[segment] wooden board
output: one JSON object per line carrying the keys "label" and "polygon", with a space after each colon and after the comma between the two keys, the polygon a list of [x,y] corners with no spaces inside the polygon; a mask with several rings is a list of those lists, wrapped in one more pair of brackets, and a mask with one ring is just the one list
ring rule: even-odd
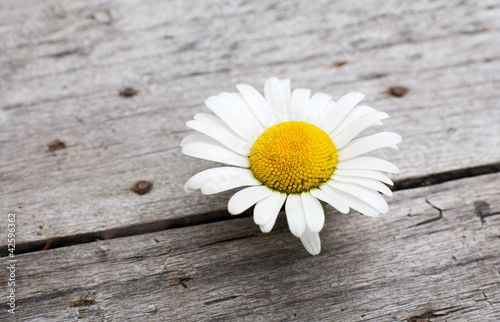
{"label": "wooden board", "polygon": [[[322,233],[322,253],[318,256],[310,256],[288,230],[283,213],[272,233],[262,235],[250,217],[80,245],[24,254],[17,256],[19,270],[18,305],[16,317],[22,320],[44,320],[121,321],[126,320],[151,321],[181,320],[185,321],[212,320],[273,321],[281,320],[364,321],[495,321],[500,318],[500,232],[500,174],[493,174],[397,192],[390,202],[391,212],[379,218],[364,217],[356,214],[342,215],[330,209]],[[0,310],[0,317],[6,317],[6,310]]]}
{"label": "wooden board", "polygon": [[[177,225],[185,219],[202,220],[199,214],[224,212],[228,194],[209,197],[183,194],[182,186],[191,175],[214,164],[182,156],[177,143],[190,132],[184,125],[196,112],[207,111],[201,104],[208,95],[233,90],[236,83],[245,82],[260,88],[268,76],[292,78],[294,87],[307,87],[339,96],[349,91],[366,92],[366,103],[391,114],[386,130],[399,132],[404,137],[400,153],[379,152],[401,167],[400,182],[433,174],[492,165],[496,170],[500,161],[500,107],[496,90],[500,79],[498,7],[493,0],[468,3],[457,1],[423,1],[398,5],[383,1],[326,3],[306,1],[168,1],[153,4],[135,0],[107,4],[97,1],[82,3],[55,1],[31,1],[3,1],[0,5],[0,130],[0,204],[5,211],[19,213],[18,244],[26,250],[41,248],[47,241],[60,239],[81,241],[111,234],[129,234]],[[139,180],[150,180],[155,186],[149,194],[139,196],[129,189]],[[383,93],[389,86],[407,86],[411,91],[401,99]],[[125,98],[118,93],[129,85],[139,92],[135,97]],[[64,142],[65,148],[51,152],[48,146],[58,140]],[[0,222],[0,230],[5,231],[5,222]]]}

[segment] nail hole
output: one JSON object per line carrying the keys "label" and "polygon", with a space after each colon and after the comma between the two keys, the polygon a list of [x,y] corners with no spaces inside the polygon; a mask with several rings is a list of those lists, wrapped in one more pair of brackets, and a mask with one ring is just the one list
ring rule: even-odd
{"label": "nail hole", "polygon": [[134,96],[138,94],[138,91],[135,89],[131,87],[127,87],[123,89],[119,92],[119,95],[122,97],[129,98]]}
{"label": "nail hole", "polygon": [[58,150],[65,149],[66,147],[66,143],[58,139],[55,139],[55,140],[48,144],[48,146],[49,152],[53,152]]}
{"label": "nail hole", "polygon": [[142,195],[147,193],[152,190],[153,184],[153,183],[146,181],[139,181],[135,183],[133,190],[137,193]]}
{"label": "nail hole", "polygon": [[388,89],[387,92],[389,94],[396,97],[401,97],[407,94],[409,90],[407,87],[399,86],[393,86]]}
{"label": "nail hole", "polygon": [[348,63],[347,61],[338,61],[336,62],[335,62],[331,65],[336,68],[337,68],[342,66]]}

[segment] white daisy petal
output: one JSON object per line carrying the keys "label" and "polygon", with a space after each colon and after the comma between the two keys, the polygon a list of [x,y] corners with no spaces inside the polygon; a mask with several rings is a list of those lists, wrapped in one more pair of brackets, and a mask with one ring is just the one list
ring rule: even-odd
{"label": "white daisy petal", "polygon": [[233,151],[239,154],[248,156],[250,152],[251,144],[244,140],[233,131],[221,120],[215,116],[210,114],[201,113],[194,116],[194,120],[189,121],[185,124],[191,128],[212,138],[221,143]]}
{"label": "white daisy petal", "polygon": [[272,190],[265,186],[257,186],[253,187],[249,187],[235,193],[230,199],[228,203],[228,210],[230,214],[235,215],[240,214],[258,202],[269,196],[272,192]]}
{"label": "white daisy petal", "polygon": [[219,167],[205,170],[198,173],[193,176],[186,182],[185,187],[186,192],[190,192],[201,189],[204,184],[209,181],[223,182],[223,183],[231,181],[233,177],[245,176],[249,174],[253,177],[253,173],[249,170],[235,167]]}
{"label": "white daisy petal", "polygon": [[318,199],[314,197],[311,193],[307,192],[303,192],[301,195],[305,216],[307,226],[309,230],[316,233],[320,232],[324,225],[325,221],[325,214],[322,206]]}
{"label": "white daisy petal", "polygon": [[343,96],[337,101],[337,105],[342,109],[350,110],[360,102],[364,99],[365,95],[361,93],[357,92],[352,92]]}
{"label": "white daisy petal", "polygon": [[272,220],[274,224],[279,212],[283,205],[286,199],[286,194],[275,191],[272,191],[272,194],[257,203],[254,210],[254,222],[258,225],[264,225]]}
{"label": "white daisy petal", "polygon": [[249,127],[256,133],[256,137],[262,133],[266,128],[260,122],[250,106],[247,103],[243,96],[239,93],[230,93],[224,92],[217,95],[225,100],[230,104],[233,109],[237,109],[248,124]]}
{"label": "white daisy petal", "polygon": [[383,197],[377,192],[371,189],[355,184],[351,183],[341,182],[330,180],[332,181],[327,182],[328,185],[336,189],[352,195],[364,201],[381,213],[385,213],[388,211],[388,207],[387,203]]}
{"label": "white daisy petal", "polygon": [[328,185],[323,185],[322,189],[330,194],[334,195],[341,199],[346,203],[353,209],[364,215],[372,217],[377,217],[380,213],[380,212],[364,201],[355,196],[352,195],[340,190],[334,188]]}
{"label": "white daisy petal", "polygon": [[354,107],[357,104],[363,99],[365,95],[357,92],[352,92],[354,93],[349,93],[343,96],[336,102],[334,107],[327,110],[322,115],[317,122],[317,126],[324,130],[327,133],[331,133],[342,121],[349,113]]}
{"label": "white daisy petal", "polygon": [[360,138],[350,142],[350,143],[340,150],[338,152],[338,160],[341,161],[346,160],[371,151],[396,144],[401,142],[401,136],[395,133],[389,132],[381,132],[369,136]]}
{"label": "white daisy petal", "polygon": [[260,181],[256,179],[251,171],[247,169],[233,168],[234,169],[238,169],[237,173],[232,173],[236,171],[227,172],[220,172],[215,176],[213,176],[204,183],[201,188],[201,192],[205,195],[209,195],[229,190],[235,188],[245,186],[258,186],[263,184]]}
{"label": "white daisy petal", "polygon": [[253,87],[245,84],[240,84],[236,86],[239,91],[255,115],[261,123],[263,125],[267,128],[277,123],[278,121],[277,119],[265,98]]}
{"label": "white daisy petal", "polygon": [[380,121],[389,117],[386,113],[382,112],[374,112],[365,115],[353,122],[351,124],[338,134],[334,136],[331,136],[334,143],[337,149],[341,149],[348,143],[356,136],[364,130],[372,126],[379,125],[383,125]]}
{"label": "white daisy petal", "polygon": [[223,146],[216,141],[204,135],[193,134],[193,135],[188,136],[181,142],[182,152],[186,155],[198,158],[227,164],[247,168],[250,166],[248,157],[236,153]]}
{"label": "white daisy petal", "polygon": [[392,185],[394,185],[393,184],[392,180],[385,175],[376,171],[370,170],[345,169],[336,169],[333,176],[338,175],[346,176],[361,177],[369,178],[373,179],[378,180],[387,184]]}
{"label": "white daisy petal", "polygon": [[250,113],[245,113],[245,109],[240,108],[234,105],[232,100],[227,99],[231,96],[226,95],[227,93],[222,93],[216,96],[212,96],[205,100],[205,105],[222,120],[236,133],[242,138],[249,142],[254,142],[260,133],[260,127],[253,126],[255,122],[250,121],[252,117],[247,115]]}
{"label": "white daisy petal", "polygon": [[337,196],[333,194],[331,194],[324,190],[325,184],[318,189],[313,189],[310,191],[313,196],[329,204],[340,212],[346,214],[349,212],[349,207],[342,199]]}
{"label": "white daisy petal", "polygon": [[287,199],[285,204],[285,208],[288,225],[290,230],[296,237],[300,237],[304,232],[306,228],[306,222],[304,209],[302,200],[300,195],[296,194],[290,194]]}
{"label": "white daisy petal", "polygon": [[392,196],[394,194],[393,193],[387,186],[380,182],[380,181],[364,177],[343,176],[339,175],[335,175],[334,178],[335,181],[345,182],[357,184],[364,187],[379,191],[380,192],[388,196]]}
{"label": "white daisy petal", "polygon": [[399,173],[399,168],[392,163],[388,161],[379,158],[373,157],[369,157],[365,156],[363,157],[358,157],[342,161],[337,164],[337,169],[356,169],[360,170],[361,169],[382,171],[392,173]]}
{"label": "white daisy petal", "polygon": [[[263,233],[269,233],[272,229],[274,226],[278,216],[279,212],[278,210],[278,212],[269,217],[268,221],[263,224],[259,225],[259,227]],[[285,201],[286,199],[286,193],[285,195]]]}
{"label": "white daisy petal", "polygon": [[322,93],[315,93],[311,98],[306,108],[305,122],[311,123],[315,125],[319,117],[323,112],[331,100],[332,96]]}
{"label": "white daisy petal", "polygon": [[306,229],[300,238],[301,241],[306,250],[312,255],[317,255],[320,253],[321,249],[321,243],[318,232],[313,232],[308,229]]}
{"label": "white daisy petal", "polygon": [[336,135],[342,131],[347,127],[353,122],[361,117],[365,115],[373,112],[377,112],[377,110],[373,108],[368,106],[361,105],[353,108],[349,113],[332,132],[329,133],[332,137]]}
{"label": "white daisy petal", "polygon": [[279,118],[285,120],[285,118],[289,112],[287,105],[287,98],[290,94],[286,92],[287,88],[285,83],[279,82],[281,81],[274,77],[269,79],[265,82],[264,89],[264,95],[270,107],[274,109],[275,112]]}
{"label": "white daisy petal", "polygon": [[286,109],[284,113],[285,119],[283,120],[287,121],[290,121],[289,115],[290,116],[291,96],[291,84],[290,79],[283,79],[285,80],[280,80],[280,84],[285,97]]}
{"label": "white daisy petal", "polygon": [[308,89],[295,89],[292,94],[291,103],[290,120],[303,121],[305,120],[306,110],[310,97],[311,91]]}

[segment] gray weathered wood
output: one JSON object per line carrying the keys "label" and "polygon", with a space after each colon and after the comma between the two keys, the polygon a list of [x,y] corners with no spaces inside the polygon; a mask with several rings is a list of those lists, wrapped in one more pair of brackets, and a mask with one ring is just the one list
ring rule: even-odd
{"label": "gray weathered wood", "polygon": [[[396,192],[390,203],[392,213],[375,219],[354,214],[341,215],[330,209],[322,235],[322,253],[318,256],[310,256],[288,230],[283,214],[274,230],[268,234],[260,233],[250,217],[215,223],[25,254],[17,256],[19,271],[18,318],[28,320],[52,319],[64,322],[78,318],[83,321],[166,320],[192,321],[209,319],[230,321],[235,319],[249,321],[305,320],[352,321],[399,321],[432,313],[431,321],[497,321],[500,317],[500,231],[500,173]],[[8,314],[1,310],[0,317]]]}
{"label": "gray weathered wood", "polygon": [[[400,153],[380,152],[401,167],[401,179],[500,162],[500,106],[495,89],[500,77],[498,8],[493,1],[466,2],[458,1],[423,1],[398,4],[381,1],[359,2],[347,1],[327,3],[306,1],[169,1],[153,4],[135,0],[106,3],[99,2],[29,1],[2,1],[0,13],[0,150],[0,202],[3,210],[19,213],[18,243],[40,242],[62,236],[71,236],[225,209],[228,194],[209,197],[183,194],[182,186],[191,175],[214,164],[182,156],[177,144],[189,132],[183,124],[196,113],[205,110],[201,103],[209,95],[233,89],[236,83],[245,82],[261,88],[263,80],[272,75],[292,78],[294,87],[308,87],[338,96],[355,90],[367,93],[366,103],[391,114],[386,129],[399,132],[404,137]],[[148,195],[138,196],[129,189],[138,180],[153,180],[154,188]],[[410,90],[406,96],[397,99],[382,92],[392,85],[408,86]],[[138,96],[121,98],[117,93],[127,85],[139,90]],[[66,149],[50,152],[47,145],[57,139],[66,143]],[[348,62],[339,68],[333,64],[343,61]],[[6,222],[0,222],[0,230],[4,230]]]}

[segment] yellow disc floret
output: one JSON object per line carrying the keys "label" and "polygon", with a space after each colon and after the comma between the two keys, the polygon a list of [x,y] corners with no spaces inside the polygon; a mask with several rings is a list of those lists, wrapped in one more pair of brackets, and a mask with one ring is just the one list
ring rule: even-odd
{"label": "yellow disc floret", "polygon": [[281,123],[268,128],[255,142],[250,153],[250,168],[256,178],[272,189],[287,193],[301,193],[320,186],[330,178],[337,164],[337,151],[335,146],[328,134],[314,125],[305,122],[291,121]]}

